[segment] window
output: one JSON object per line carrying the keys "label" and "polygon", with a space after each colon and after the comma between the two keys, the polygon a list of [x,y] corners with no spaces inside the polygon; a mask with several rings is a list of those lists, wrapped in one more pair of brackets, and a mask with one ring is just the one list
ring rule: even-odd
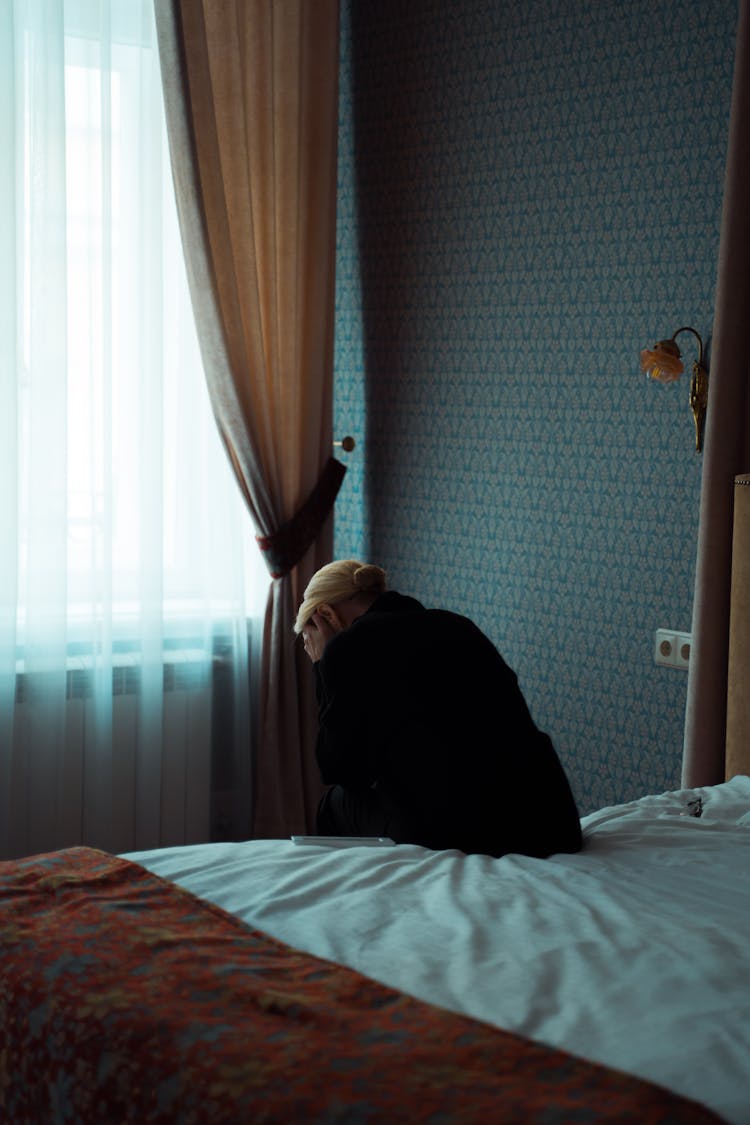
{"label": "window", "polygon": [[9,170],[2,193],[16,230],[15,261],[0,267],[16,313],[16,333],[6,360],[11,373],[0,407],[12,412],[17,424],[6,454],[15,489],[15,548],[6,548],[2,564],[6,590],[16,591],[16,656],[54,644],[70,646],[133,644],[147,620],[158,620],[164,636],[180,637],[206,625],[260,613],[267,582],[250,523],[212,418],[191,312],[171,181],[151,0],[30,1],[2,14],[13,45],[13,65],[3,79],[14,119],[1,138],[6,148],[1,160]]}

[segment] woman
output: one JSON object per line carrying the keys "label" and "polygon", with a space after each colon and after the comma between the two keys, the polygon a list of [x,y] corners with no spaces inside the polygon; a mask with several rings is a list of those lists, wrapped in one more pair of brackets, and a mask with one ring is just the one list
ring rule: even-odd
{"label": "woman", "polygon": [[386,589],[385,572],[377,566],[343,559],[321,568],[309,582],[294,625],[316,670],[319,722],[316,756],[324,783],[330,786],[319,806],[317,830],[320,834],[386,836],[436,849],[452,848],[496,856],[511,852],[540,857],[579,850],[582,842],[579,818],[572,792],[549,737],[535,727],[513,672],[487,637],[467,618],[445,610],[427,609],[415,599]]}

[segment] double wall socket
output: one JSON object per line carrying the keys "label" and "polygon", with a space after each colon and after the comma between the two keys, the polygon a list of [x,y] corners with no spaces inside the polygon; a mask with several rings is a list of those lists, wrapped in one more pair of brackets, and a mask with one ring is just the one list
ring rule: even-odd
{"label": "double wall socket", "polygon": [[654,655],[656,664],[679,669],[687,669],[689,665],[691,642],[691,634],[665,629],[656,629]]}

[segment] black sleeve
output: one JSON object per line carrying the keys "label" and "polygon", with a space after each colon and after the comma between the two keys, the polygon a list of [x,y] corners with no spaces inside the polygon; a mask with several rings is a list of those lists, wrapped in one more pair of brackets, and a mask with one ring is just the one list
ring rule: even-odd
{"label": "black sleeve", "polygon": [[365,654],[353,635],[341,633],[329,642],[320,661],[315,665],[319,727],[316,748],[316,757],[324,784],[340,784],[349,788],[362,788],[370,786],[376,780],[373,747],[373,698],[367,691],[367,671]]}

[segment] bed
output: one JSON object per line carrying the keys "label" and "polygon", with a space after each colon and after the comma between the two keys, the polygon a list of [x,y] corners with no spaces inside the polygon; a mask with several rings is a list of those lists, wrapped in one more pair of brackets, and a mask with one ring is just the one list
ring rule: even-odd
{"label": "bed", "polygon": [[197,845],[115,857],[83,847],[0,864],[0,922],[3,956],[0,974],[0,1120],[11,1122],[387,1122],[675,1122],[750,1122],[750,777],[740,776],[715,787],[656,795],[584,817],[584,851],[543,861],[513,855],[497,859],[405,845],[343,848],[274,841]]}
{"label": "bed", "polygon": [[[203,1125],[246,1123],[480,1123],[750,1124],[750,773],[747,717],[750,646],[740,640],[729,701],[735,776],[719,785],[652,795],[584,817],[584,850],[543,860],[511,855],[499,859],[407,845],[346,847],[270,840],[195,845],[114,856],[84,846],[0,864],[0,1121],[14,1124],[151,1122]],[[750,578],[743,576],[735,621],[750,623]]]}
{"label": "bed", "polygon": [[264,842],[150,853],[135,857],[143,866],[212,902],[294,948],[350,968],[420,1000],[661,1085],[708,1106],[737,1125],[750,1123],[750,778],[740,777],[717,787],[664,794],[596,813],[584,819],[585,849],[579,854],[542,861],[516,856],[494,859],[451,852],[433,853],[418,847],[335,849]]}

